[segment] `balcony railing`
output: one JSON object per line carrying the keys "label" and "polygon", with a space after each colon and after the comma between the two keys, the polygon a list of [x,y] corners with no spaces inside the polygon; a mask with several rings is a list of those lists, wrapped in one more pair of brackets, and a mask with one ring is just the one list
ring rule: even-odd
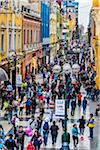
{"label": "balcony railing", "polygon": [[27,44],[24,45],[23,50],[27,52],[30,51],[36,51],[41,48],[42,48],[42,43],[40,41],[39,43]]}

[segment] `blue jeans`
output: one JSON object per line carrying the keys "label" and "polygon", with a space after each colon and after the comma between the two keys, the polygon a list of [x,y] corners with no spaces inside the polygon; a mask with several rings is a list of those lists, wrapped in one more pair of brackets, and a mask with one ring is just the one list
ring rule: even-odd
{"label": "blue jeans", "polygon": [[86,107],[83,107],[83,114],[86,114]]}
{"label": "blue jeans", "polygon": [[44,140],[44,144],[47,145],[48,137],[48,132],[44,132],[43,135]]}
{"label": "blue jeans", "polygon": [[90,130],[90,137],[93,138],[93,128],[89,128]]}
{"label": "blue jeans", "polygon": [[80,135],[84,135],[84,128],[80,128]]}

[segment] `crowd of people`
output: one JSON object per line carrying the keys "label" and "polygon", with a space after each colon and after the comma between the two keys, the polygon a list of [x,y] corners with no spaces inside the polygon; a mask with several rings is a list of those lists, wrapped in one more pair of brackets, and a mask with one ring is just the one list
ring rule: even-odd
{"label": "crowd of people", "polygon": [[[66,56],[63,61],[60,59],[60,55],[58,53],[56,56],[53,63],[49,65],[45,65],[41,66],[41,73],[43,80],[42,84],[35,80],[37,79],[31,77],[30,73],[23,82],[21,86],[17,88],[17,94],[15,97],[14,88],[9,82],[1,87],[1,95],[2,103],[1,108],[5,113],[4,117],[13,127],[13,132],[8,135],[5,134],[2,124],[0,127],[0,149],[6,149],[11,150],[18,149],[25,150],[23,149],[30,150],[39,150],[43,142],[46,147],[48,140],[48,136],[51,132],[52,142],[53,146],[56,142],[59,130],[58,126],[52,117],[54,112],[54,108],[50,110],[50,103],[53,102],[55,106],[56,99],[67,99],[67,107],[70,111],[71,116],[74,116],[75,114],[76,107],[82,107],[83,111],[83,117],[78,119],[79,124],[79,128],[77,124],[73,124],[72,133],[72,137],[75,148],[79,141],[79,135],[81,138],[81,140],[84,140],[84,131],[86,126],[90,127],[89,128],[90,134],[90,138],[93,138],[94,119],[94,115],[90,114],[89,120],[86,120],[85,117],[87,109],[88,102],[89,100],[96,101],[98,100],[99,91],[95,89],[95,72],[92,67],[87,65],[87,70],[84,62],[87,61],[90,63],[89,57],[87,60],[85,59],[85,55],[84,49],[87,47],[83,41],[76,40],[78,41],[71,41],[69,48],[70,51],[76,48],[80,50],[81,55],[81,60],[77,62],[80,66],[80,70],[77,75],[73,73],[73,77],[71,74],[66,74],[63,81],[63,74],[57,74],[53,73],[52,69],[55,64],[60,64],[61,68],[66,61]],[[68,138],[65,137],[63,132],[62,139],[62,150],[66,149],[70,149],[69,145],[70,143],[70,133],[68,133]],[[19,125],[20,118],[24,116],[29,117],[28,123],[29,125],[25,128]],[[45,108],[51,111],[51,115],[49,119],[44,117],[45,112]],[[25,140],[25,136],[31,137],[31,139],[26,148],[24,147]],[[87,94],[83,97],[81,90],[82,85],[85,89]],[[96,117],[100,109],[99,102],[96,109]],[[35,115],[38,108],[39,114],[36,118]],[[62,118],[62,124],[62,128],[64,128],[64,121]],[[73,62],[71,59],[71,65],[75,62],[75,58]],[[67,142],[67,146],[63,143]]]}

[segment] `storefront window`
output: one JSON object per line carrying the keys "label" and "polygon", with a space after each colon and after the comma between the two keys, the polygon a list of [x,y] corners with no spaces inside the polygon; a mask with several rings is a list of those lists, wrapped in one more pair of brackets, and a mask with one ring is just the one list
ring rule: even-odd
{"label": "storefront window", "polygon": [[12,38],[12,36],[10,32],[9,35],[9,49],[10,51],[12,49],[12,45],[11,47],[12,44],[11,45]]}
{"label": "storefront window", "polygon": [[1,51],[4,51],[4,32],[2,32],[1,35]]}
{"label": "storefront window", "polygon": [[18,34],[18,49],[20,49],[20,31]]}

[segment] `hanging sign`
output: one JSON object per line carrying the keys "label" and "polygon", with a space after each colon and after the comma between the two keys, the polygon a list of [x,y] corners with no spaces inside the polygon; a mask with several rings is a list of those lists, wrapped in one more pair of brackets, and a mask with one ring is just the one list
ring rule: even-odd
{"label": "hanging sign", "polygon": [[55,108],[55,116],[59,117],[60,118],[64,118],[65,116],[65,100],[63,99],[58,99],[57,101],[56,99]]}
{"label": "hanging sign", "polygon": [[21,86],[22,82],[22,75],[16,75],[16,86],[19,87]]}

